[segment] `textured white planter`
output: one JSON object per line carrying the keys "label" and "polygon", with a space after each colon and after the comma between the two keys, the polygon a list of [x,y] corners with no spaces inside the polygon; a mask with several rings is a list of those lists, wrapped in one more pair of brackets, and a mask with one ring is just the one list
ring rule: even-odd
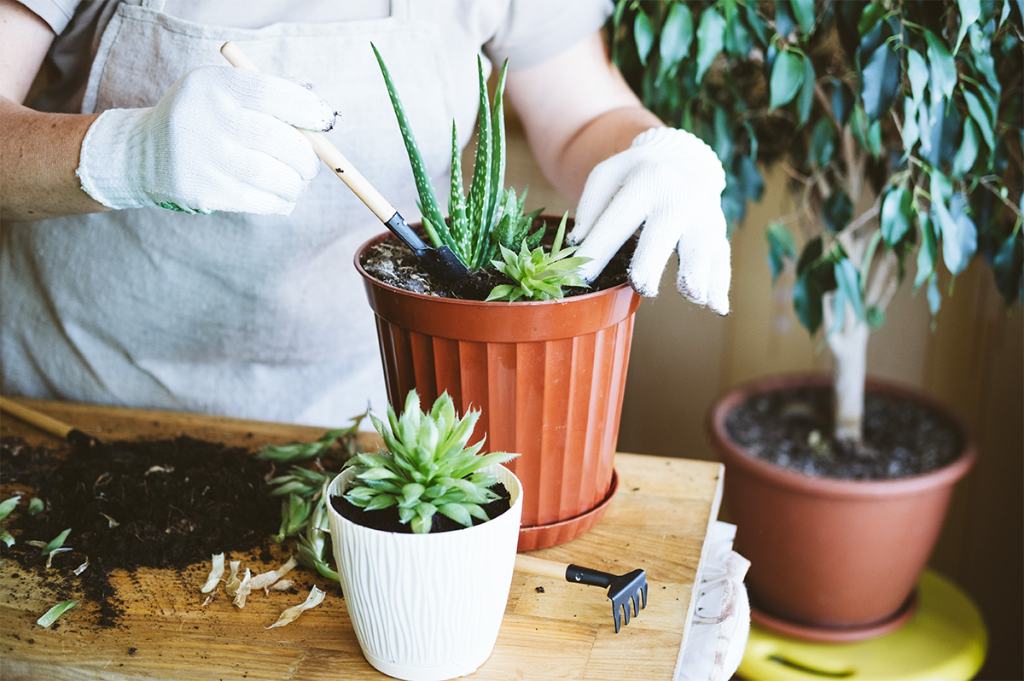
{"label": "textured white planter", "polygon": [[[480,525],[455,531],[422,535],[386,532],[364,527],[346,519],[327,503],[333,549],[346,605],[363,654],[373,667],[391,676],[412,681],[426,681],[448,679],[472,673],[488,659],[494,647],[506,605],[515,559],[522,505],[520,481],[504,467],[495,467],[492,471],[511,493],[511,507],[507,512]],[[340,495],[355,473],[349,470],[336,477],[327,487],[330,495]]]}

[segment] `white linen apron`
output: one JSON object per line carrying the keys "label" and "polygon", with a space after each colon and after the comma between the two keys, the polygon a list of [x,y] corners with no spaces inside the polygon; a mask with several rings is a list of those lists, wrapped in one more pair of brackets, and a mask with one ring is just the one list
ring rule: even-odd
{"label": "white linen apron", "polygon": [[[336,424],[364,409],[369,399],[382,410],[385,394],[374,323],[351,258],[359,244],[384,228],[333,174],[322,170],[289,217],[240,214],[185,215],[154,208],[4,225],[0,253],[0,285],[3,298],[2,357],[5,391],[18,394],[319,424]],[[253,30],[197,24],[163,13],[163,0],[137,0],[120,5],[101,38],[82,104],[82,112],[154,105],[175,80],[196,66],[225,63],[217,50],[226,39],[236,41],[264,72],[311,81],[316,92],[342,113],[330,138],[409,220],[418,219],[413,185],[397,125],[369,44],[372,39],[388,61],[440,196],[446,196],[451,118],[456,116],[464,145],[476,114],[474,51],[459,60],[457,73],[450,68],[435,25],[411,17],[410,0],[394,0],[387,18],[315,24],[283,23]],[[456,102],[453,90],[467,95]]]}

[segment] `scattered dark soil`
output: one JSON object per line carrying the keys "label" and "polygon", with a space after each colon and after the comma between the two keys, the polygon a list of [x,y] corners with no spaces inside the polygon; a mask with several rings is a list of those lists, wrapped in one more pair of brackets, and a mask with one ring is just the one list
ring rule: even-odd
{"label": "scattered dark soil", "polygon": [[883,393],[867,393],[863,425],[864,433],[863,443],[839,441],[832,436],[832,391],[825,386],[782,390],[753,397],[726,416],[726,428],[730,436],[750,454],[771,463],[811,476],[855,480],[885,480],[922,474],[950,464],[962,453],[963,443],[957,427],[940,413],[918,403]]}
{"label": "scattered dark soil", "polygon": [[[342,496],[331,496],[331,502],[335,510],[349,520],[363,526],[382,531],[412,534],[411,524],[402,524],[399,520],[397,506],[368,512],[354,505]],[[501,482],[489,488],[501,498],[482,506],[488,517],[492,520],[510,508],[510,494]],[[431,534],[462,529],[465,527],[440,513],[435,513],[432,519]],[[473,517],[473,524],[478,525],[484,522]]]}
{"label": "scattered dark soil", "polygon": [[[480,270],[457,282],[447,282],[438,279],[429,273],[409,248],[396,239],[385,239],[364,252],[360,262],[367,272],[383,283],[412,292],[441,297],[471,300],[485,300],[494,286],[512,281],[500,273],[489,269]],[[611,288],[627,281],[627,270],[635,245],[635,239],[631,239],[620,250],[591,287],[571,287],[565,289],[566,298]],[[546,241],[548,246],[553,238],[554,226],[551,226]]]}
{"label": "scattered dark soil", "polygon": [[[108,579],[111,570],[132,570],[142,567],[185,569],[190,564],[207,561],[212,553],[247,550],[263,546],[279,525],[279,508],[268,500],[265,478],[273,467],[245,450],[183,436],[170,440],[112,442],[72,451],[29,446],[17,437],[0,439],[0,467],[5,495],[23,493],[21,503],[5,524],[18,541],[12,548],[0,547],[1,554],[13,557],[24,569],[40,572],[69,592],[75,589],[99,604],[99,625],[116,625],[123,609]],[[75,550],[54,556],[52,569],[47,570],[39,549],[26,544],[30,540],[50,541],[66,528],[72,528],[65,544]],[[30,497],[43,498],[46,510],[33,517],[27,511]],[[90,566],[77,578],[71,571],[87,559]]]}

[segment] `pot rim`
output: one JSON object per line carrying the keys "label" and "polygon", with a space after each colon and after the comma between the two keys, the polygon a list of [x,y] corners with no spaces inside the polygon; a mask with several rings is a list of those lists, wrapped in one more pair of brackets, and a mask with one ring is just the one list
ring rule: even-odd
{"label": "pot rim", "polygon": [[896,382],[869,376],[866,383],[867,391],[887,393],[925,406],[937,412],[950,421],[959,432],[962,442],[960,456],[944,466],[922,474],[887,480],[848,480],[809,476],[754,457],[732,439],[725,426],[726,416],[739,404],[753,395],[794,387],[828,387],[832,385],[831,376],[819,372],[802,372],[769,376],[745,382],[730,389],[712,405],[707,414],[707,428],[709,436],[720,451],[723,461],[777,486],[816,496],[862,499],[883,498],[917,495],[954,484],[972,468],[976,458],[976,447],[963,421],[944,404],[920,390]]}
{"label": "pot rim", "polygon": [[439,533],[427,533],[423,534],[395,532],[381,530],[360,524],[347,518],[335,509],[330,501],[331,491],[339,484],[342,477],[350,474],[352,469],[343,470],[323,486],[323,493],[326,497],[326,505],[328,512],[339,520],[369,532],[399,537],[401,541],[406,541],[405,537],[414,538],[407,541],[424,541],[430,538],[436,539],[447,536],[452,537],[456,536],[465,537],[470,533],[476,531],[484,531],[491,523],[502,519],[517,507],[522,507],[523,485],[517,476],[509,469],[502,465],[496,465],[492,468],[500,468],[514,481],[516,489],[510,490],[510,494],[515,492],[515,498],[508,508],[500,514],[480,524]]}
{"label": "pot rim", "polygon": [[[363,242],[356,250],[353,260],[356,269],[363,278],[372,285],[396,294],[411,298],[462,306],[476,307],[480,306],[495,307],[515,307],[519,308],[555,305],[562,305],[575,302],[581,302],[620,291],[624,288],[630,287],[630,283],[626,281],[618,285],[578,295],[553,300],[539,301],[519,301],[515,302],[495,301],[481,301],[428,295],[407,290],[382,282],[364,269],[360,261],[363,253],[369,248],[377,243],[395,236],[389,232],[385,231],[374,236]],[[548,215],[539,217],[553,217]]]}

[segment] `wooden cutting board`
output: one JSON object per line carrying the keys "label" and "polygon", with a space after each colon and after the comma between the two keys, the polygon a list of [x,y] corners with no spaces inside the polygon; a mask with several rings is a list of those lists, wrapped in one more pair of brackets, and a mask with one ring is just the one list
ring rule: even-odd
{"label": "wooden cutting board", "polygon": [[[56,630],[45,630],[33,624],[55,601],[40,577],[19,572],[12,560],[0,558],[0,678],[61,680],[104,679],[386,679],[364,661],[337,587],[331,587],[323,604],[284,628],[266,630],[284,608],[302,601],[312,583],[325,587],[324,581],[305,571],[295,579],[304,585],[303,593],[254,594],[243,611],[233,607],[224,595],[204,608],[199,590],[209,565],[196,565],[181,573],[168,570],[141,570],[134,574],[116,573],[112,581],[127,609],[121,626],[102,630],[94,622],[94,607],[86,603],[64,615]],[[694,583],[709,525],[717,515],[722,479],[721,464],[620,453],[615,460],[621,486],[605,517],[593,531],[569,544],[536,552],[538,556],[621,573],[639,566],[648,570],[649,606],[617,635],[611,622],[610,603],[601,590],[516,573],[495,653],[472,679],[671,679],[691,612]],[[24,401],[27,405],[108,439],[164,437],[181,434],[248,447],[318,437],[323,429],[165,412],[120,409],[53,402]],[[0,429],[2,435],[18,435],[36,444],[54,440],[3,414]],[[253,572],[277,566],[249,560]]]}

